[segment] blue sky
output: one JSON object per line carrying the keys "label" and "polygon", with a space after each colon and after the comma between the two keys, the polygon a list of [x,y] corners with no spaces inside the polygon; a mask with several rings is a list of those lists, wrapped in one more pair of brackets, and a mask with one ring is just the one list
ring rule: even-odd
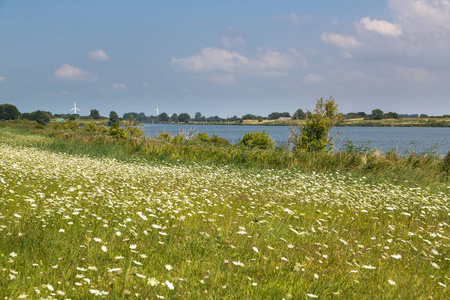
{"label": "blue sky", "polygon": [[193,116],[198,110],[207,116],[218,115],[223,117],[251,113],[265,116],[274,111],[293,113],[297,108],[312,109],[317,98],[333,96],[343,112],[370,111],[375,108],[402,113],[424,113],[436,115],[450,114],[450,2],[446,0],[300,1],[108,1],[58,0],[22,1],[0,0],[0,103],[14,103],[22,113],[40,109],[67,114],[75,101],[84,116],[92,109],[99,109],[103,116],[114,110],[121,114],[132,111],[156,114],[155,109],[169,114],[187,112]]}

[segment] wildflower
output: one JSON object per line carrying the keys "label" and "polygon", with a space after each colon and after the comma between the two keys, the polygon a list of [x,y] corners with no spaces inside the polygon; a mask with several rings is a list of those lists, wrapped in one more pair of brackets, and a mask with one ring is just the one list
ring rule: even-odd
{"label": "wildflower", "polygon": [[376,267],[369,265],[363,265],[362,268],[367,269],[376,269]]}
{"label": "wildflower", "polygon": [[106,246],[102,246],[101,248],[103,252],[107,252],[108,250]]}
{"label": "wildflower", "polygon": [[256,247],[252,247],[253,250],[257,253],[259,253],[259,251]]}
{"label": "wildflower", "polygon": [[153,278],[149,278],[147,283],[152,286],[156,286],[160,283],[159,282],[156,278],[151,277]]}
{"label": "wildflower", "polygon": [[390,279],[388,281],[390,285],[391,285],[395,286],[396,284],[396,282]]}
{"label": "wildflower", "polygon": [[397,260],[402,258],[402,255],[398,254],[393,254],[395,255],[391,255],[392,258],[397,259]]}
{"label": "wildflower", "polygon": [[129,248],[134,250],[135,248],[136,250],[137,246],[136,244],[132,244],[132,246],[131,244]]}
{"label": "wildflower", "polygon": [[167,279],[165,283],[166,285],[170,290],[174,290],[174,287],[172,283],[170,283]]}
{"label": "wildflower", "polygon": [[438,269],[440,269],[439,265],[435,264],[437,263],[431,262],[432,266]]}
{"label": "wildflower", "polygon": [[15,257],[18,255],[14,252],[11,252],[10,255],[11,257]]}
{"label": "wildflower", "polygon": [[318,298],[318,296],[313,294],[307,294],[308,297],[314,298]]}
{"label": "wildflower", "polygon": [[232,263],[237,266],[242,266],[243,268],[244,264],[240,262],[241,261],[235,262],[233,261]]}
{"label": "wildflower", "polygon": [[102,239],[98,238],[94,238],[94,241],[97,242],[101,243],[102,241]]}
{"label": "wildflower", "polygon": [[165,264],[165,268],[169,271],[173,269],[173,267],[172,266],[167,264],[166,266]]}

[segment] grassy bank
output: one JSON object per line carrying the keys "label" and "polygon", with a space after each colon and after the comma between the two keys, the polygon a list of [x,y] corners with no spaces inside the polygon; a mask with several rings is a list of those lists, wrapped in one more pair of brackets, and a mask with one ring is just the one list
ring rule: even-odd
{"label": "grassy bank", "polygon": [[199,163],[212,166],[216,165],[220,166],[229,165],[250,168],[275,168],[279,169],[290,168],[300,169],[304,172],[349,172],[356,176],[365,177],[370,181],[375,183],[387,181],[397,183],[430,188],[446,189],[449,183],[448,166],[441,157],[429,153],[419,154],[412,153],[407,156],[399,156],[394,152],[386,153],[374,152],[358,153],[361,149],[350,149],[350,152],[325,152],[313,153],[302,151],[293,152],[281,147],[270,149],[251,149],[237,145],[226,145],[222,146],[211,143],[200,142],[195,140],[180,139],[176,142],[163,139],[133,138],[129,139],[115,139],[106,134],[81,131],[67,131],[55,130],[50,127],[43,129],[35,129],[32,124],[4,123],[0,130],[0,135],[2,142],[12,145],[34,147],[55,152],[82,155],[87,155],[91,157],[106,157],[128,162],[137,160],[150,162],[157,161],[176,163]]}

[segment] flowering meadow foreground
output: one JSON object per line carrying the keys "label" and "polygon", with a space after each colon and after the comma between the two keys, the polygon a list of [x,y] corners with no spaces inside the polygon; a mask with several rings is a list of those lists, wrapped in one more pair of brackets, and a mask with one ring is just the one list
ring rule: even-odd
{"label": "flowering meadow foreground", "polygon": [[75,299],[83,298],[202,299],[329,299],[397,298],[410,299],[425,298],[442,299],[450,297],[450,201],[449,194],[399,186],[387,183],[374,185],[347,174],[331,174],[303,173],[295,169],[270,170],[229,167],[211,167],[194,164],[163,164],[124,163],[108,159],[96,159],[58,154],[32,148],[0,145],[0,294],[4,299],[38,298]]}

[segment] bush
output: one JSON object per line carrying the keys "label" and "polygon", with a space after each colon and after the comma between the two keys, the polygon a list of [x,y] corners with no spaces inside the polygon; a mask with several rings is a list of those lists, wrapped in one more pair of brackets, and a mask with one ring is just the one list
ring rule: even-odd
{"label": "bush", "polygon": [[84,124],[84,130],[90,132],[96,132],[97,130],[97,125],[95,123],[91,122]]}
{"label": "bush", "polygon": [[263,131],[262,133],[260,132],[246,133],[240,142],[240,145],[251,148],[268,149],[273,147],[274,145],[273,141],[269,136],[267,132]]}
{"label": "bush", "polygon": [[158,137],[157,138],[161,140],[171,141],[173,138],[169,133],[165,132],[164,133],[160,133]]}
{"label": "bush", "polygon": [[194,137],[194,141],[195,140],[202,142],[211,142],[211,138],[205,133],[199,133]]}
{"label": "bush", "polygon": [[126,139],[127,137],[126,131],[121,128],[120,127],[119,123],[113,123],[110,128],[109,130],[109,134],[113,137],[115,138]]}
{"label": "bush", "polygon": [[227,139],[216,136],[218,135],[213,135],[210,139],[211,143],[213,143],[219,145],[229,145],[230,143]]}

